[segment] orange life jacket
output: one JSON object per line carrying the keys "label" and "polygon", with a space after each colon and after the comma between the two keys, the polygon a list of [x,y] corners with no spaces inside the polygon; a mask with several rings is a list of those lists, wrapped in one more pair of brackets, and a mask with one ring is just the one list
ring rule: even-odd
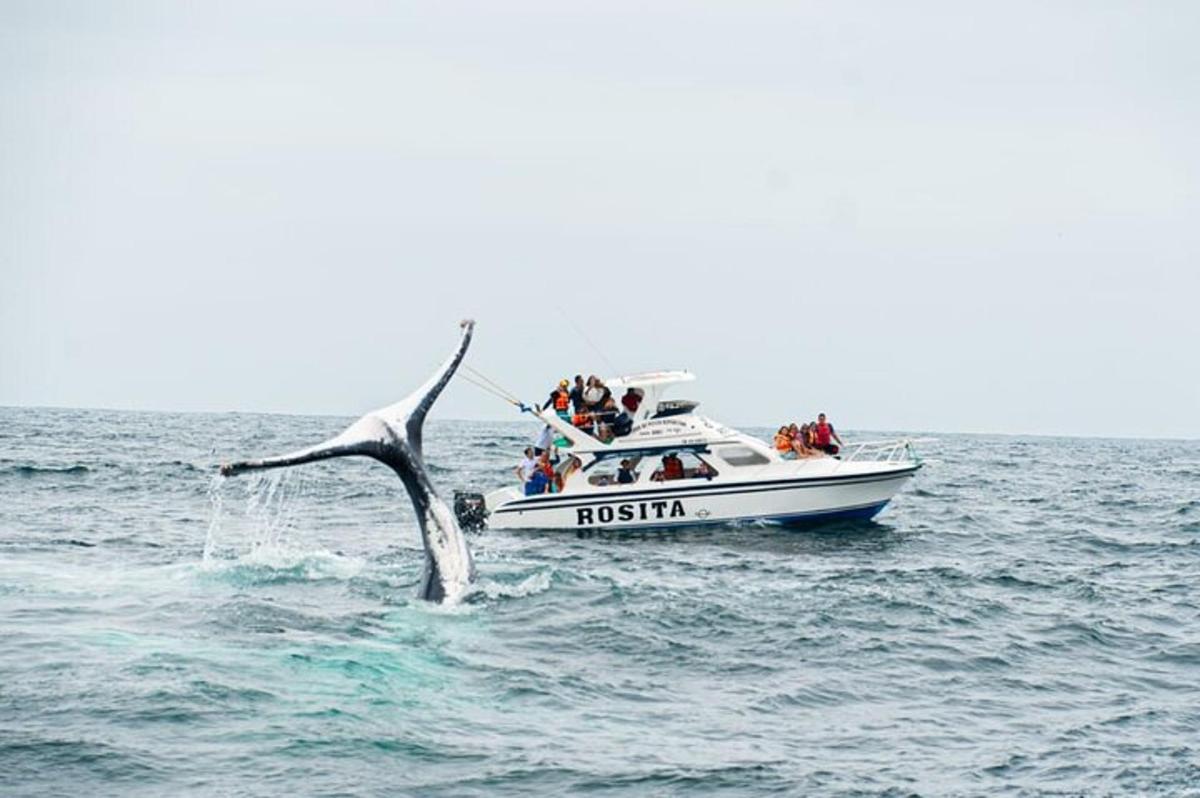
{"label": "orange life jacket", "polygon": [[563,411],[568,409],[570,405],[570,393],[560,389],[555,396],[554,401],[554,409],[557,411]]}
{"label": "orange life jacket", "polygon": [[590,413],[576,413],[572,418],[572,424],[576,427],[586,427],[592,425],[592,419]]}
{"label": "orange life jacket", "polygon": [[793,450],[792,440],[786,435],[782,433],[777,433],[774,440],[776,449],[781,452],[788,452]]}

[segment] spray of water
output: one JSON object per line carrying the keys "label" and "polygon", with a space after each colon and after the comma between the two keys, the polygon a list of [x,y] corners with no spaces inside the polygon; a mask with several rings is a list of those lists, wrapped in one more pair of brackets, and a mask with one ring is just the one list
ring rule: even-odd
{"label": "spray of water", "polygon": [[[203,554],[204,565],[211,566],[222,561],[239,560],[265,564],[295,559],[292,555],[311,554],[311,544],[300,540],[296,526],[311,485],[302,470],[280,470],[261,474],[234,482],[217,475],[210,484],[208,491],[211,513]],[[225,490],[244,491],[244,510],[239,513],[229,512]]]}

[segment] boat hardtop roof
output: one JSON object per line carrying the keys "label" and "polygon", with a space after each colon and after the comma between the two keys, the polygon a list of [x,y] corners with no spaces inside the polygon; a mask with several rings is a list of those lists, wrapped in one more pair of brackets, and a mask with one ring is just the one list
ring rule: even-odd
{"label": "boat hardtop roof", "polygon": [[613,390],[633,388],[638,389],[645,389],[653,387],[661,389],[675,384],[695,381],[696,376],[685,370],[665,370],[639,373],[611,378],[604,382]]}

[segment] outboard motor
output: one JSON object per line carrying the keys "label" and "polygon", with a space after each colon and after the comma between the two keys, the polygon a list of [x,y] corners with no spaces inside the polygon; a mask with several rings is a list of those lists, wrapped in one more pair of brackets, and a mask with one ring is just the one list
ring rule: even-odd
{"label": "outboard motor", "polygon": [[453,498],[453,509],[460,527],[465,531],[478,531],[483,529],[488,515],[483,494],[464,491],[455,491]]}

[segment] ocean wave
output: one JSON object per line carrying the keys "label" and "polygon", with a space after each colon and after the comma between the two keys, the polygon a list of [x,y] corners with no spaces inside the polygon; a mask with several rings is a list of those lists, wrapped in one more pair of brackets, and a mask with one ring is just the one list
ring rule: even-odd
{"label": "ocean wave", "polygon": [[363,558],[342,555],[323,550],[297,550],[287,546],[260,545],[241,555],[230,559],[212,556],[202,561],[201,572],[212,578],[218,578],[240,586],[266,585],[292,582],[347,581],[362,573],[367,563]]}
{"label": "ocean wave", "polygon": [[7,473],[23,477],[55,476],[70,475],[82,475],[90,472],[91,468],[82,464],[77,464],[60,466],[42,465],[31,465],[24,464],[0,468],[0,474]]}
{"label": "ocean wave", "polygon": [[552,580],[552,572],[548,569],[529,575],[517,582],[498,581],[495,577],[478,581],[467,599],[472,600],[477,596],[492,600],[522,598],[543,593],[551,589]]}

